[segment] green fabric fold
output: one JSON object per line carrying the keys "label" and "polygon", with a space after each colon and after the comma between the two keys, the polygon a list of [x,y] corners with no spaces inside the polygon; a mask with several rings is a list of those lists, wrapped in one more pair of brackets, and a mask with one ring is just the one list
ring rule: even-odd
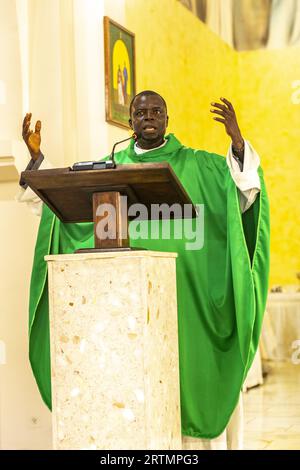
{"label": "green fabric fold", "polygon": [[[178,253],[177,266],[177,287],[182,431],[184,435],[202,438],[214,438],[223,432],[238,401],[242,384],[251,365],[258,345],[268,290],[269,260],[269,206],[262,169],[259,168],[261,191],[255,202],[245,214],[241,215],[239,206],[238,191],[232,179],[224,157],[185,147],[170,133],[164,147],[139,155],[135,154],[133,140],[126,150],[116,153],[117,164],[166,161],[170,164],[194,203],[204,205],[204,243],[202,249],[186,250],[186,244],[191,241],[183,235],[181,239],[151,239],[131,240],[131,246]],[[30,361],[42,397],[47,406],[51,409],[51,393],[47,271],[44,256],[48,254],[71,253],[78,248],[93,246],[93,224],[65,224],[60,222],[48,208],[44,206],[38,234],[31,281],[29,334],[30,338]],[[149,234],[154,223],[161,232],[168,221],[140,221],[138,226]],[[196,232],[198,222],[193,219],[191,227]],[[171,234],[178,222],[171,221]],[[130,230],[136,228],[136,221],[130,223]]]}

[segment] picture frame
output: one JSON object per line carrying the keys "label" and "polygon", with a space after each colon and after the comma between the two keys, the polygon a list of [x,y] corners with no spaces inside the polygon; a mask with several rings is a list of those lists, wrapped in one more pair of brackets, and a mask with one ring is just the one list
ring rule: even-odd
{"label": "picture frame", "polygon": [[108,17],[104,15],[104,37],[105,59],[105,92],[106,114],[106,121],[117,126],[130,129],[128,122],[129,116],[129,105],[136,92],[135,50],[135,34],[125,28]]}

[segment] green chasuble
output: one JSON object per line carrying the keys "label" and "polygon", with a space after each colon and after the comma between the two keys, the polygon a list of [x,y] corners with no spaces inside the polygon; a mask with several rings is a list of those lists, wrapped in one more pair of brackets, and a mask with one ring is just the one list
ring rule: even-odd
{"label": "green chasuble", "polygon": [[[214,438],[223,432],[238,401],[241,388],[247,372],[252,362],[258,345],[268,288],[269,258],[269,205],[261,168],[259,168],[261,191],[252,207],[241,216],[237,189],[224,157],[183,146],[171,133],[165,146],[139,155],[135,154],[133,140],[126,150],[116,153],[117,164],[166,161],[171,165],[194,204],[201,204],[204,209],[203,246],[196,250],[188,250],[186,244],[192,241],[183,236],[178,240],[174,235],[168,240],[163,237],[131,240],[131,246],[169,252],[177,252],[177,284],[182,434],[202,438]],[[41,394],[47,406],[51,409],[50,358],[47,279],[47,267],[43,257],[48,254],[71,253],[78,247],[93,247],[93,227],[91,223],[79,224],[65,224],[59,221],[49,208],[44,205],[37,241],[31,282],[29,331],[30,337],[30,361]],[[130,225],[130,230],[152,233],[153,224],[158,224],[160,230],[167,221],[147,221],[141,222],[133,221]],[[171,221],[171,235],[173,230],[176,222]],[[196,230],[196,219],[192,222]]]}

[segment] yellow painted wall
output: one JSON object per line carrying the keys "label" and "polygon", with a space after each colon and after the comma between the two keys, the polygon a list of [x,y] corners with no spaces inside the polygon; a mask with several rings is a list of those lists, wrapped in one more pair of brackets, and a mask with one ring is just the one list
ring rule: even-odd
{"label": "yellow painted wall", "polygon": [[296,273],[300,271],[300,240],[299,236],[300,216],[299,206],[300,196],[299,174],[300,168],[300,48],[291,48],[283,50],[269,51],[265,50],[240,53],[239,58],[240,96],[241,120],[243,128],[247,130],[247,136],[254,145],[261,157],[265,174],[270,199],[272,228],[271,233],[271,272],[270,285],[277,284],[297,284]]}
{"label": "yellow painted wall", "polygon": [[229,140],[221,125],[213,121],[209,112],[210,102],[224,96],[233,101],[243,135],[252,142],[261,157],[270,197],[272,227],[270,284],[297,284],[295,273],[300,271],[299,212],[299,186],[298,181],[300,154],[300,104],[294,105],[291,98],[296,90],[292,88],[292,82],[300,79],[299,48],[276,51],[263,50],[251,52],[237,53],[224,43],[176,0],[126,0],[126,27],[136,33],[137,91],[152,89],[161,93],[167,101],[170,120],[169,131],[174,133],[187,145],[221,153],[226,153]]}
{"label": "yellow painted wall", "polygon": [[137,92],[146,89],[152,89],[159,92],[167,101],[169,117],[169,131],[174,133],[187,145],[197,148],[202,148],[224,154],[227,150],[229,139],[222,125],[213,120],[210,111],[210,103],[224,96],[235,102],[236,98],[236,92],[233,79],[235,75],[238,54],[225,44],[190,12],[178,2],[174,0],[126,0],[126,27],[130,30],[135,32],[136,40]]}

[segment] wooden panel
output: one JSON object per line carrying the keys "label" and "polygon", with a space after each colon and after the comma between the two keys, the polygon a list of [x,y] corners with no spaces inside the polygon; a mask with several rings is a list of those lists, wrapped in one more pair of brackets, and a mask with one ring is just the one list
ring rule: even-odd
{"label": "wooden panel", "polygon": [[[94,231],[95,248],[98,249],[129,248],[128,229],[128,222],[127,211],[122,208],[122,201],[119,192],[104,192],[102,193],[94,193],[93,196]],[[104,204],[112,206],[114,210],[107,217],[105,212],[99,214],[98,211]],[[98,232],[98,223],[103,222],[103,218],[106,226]]]}
{"label": "wooden panel", "polygon": [[[151,204],[161,204],[166,203],[170,205],[177,203],[181,205],[192,203],[189,197],[172,169],[168,163],[145,163],[141,164],[118,165],[115,169],[80,171],[76,172],[68,168],[46,170],[26,171],[21,174],[24,179],[33,190],[57,215],[63,222],[84,222],[93,221],[93,212],[92,195],[96,192],[116,191],[128,197],[128,207],[138,202],[143,204],[147,207],[150,219]],[[196,216],[195,209],[192,217]]]}

